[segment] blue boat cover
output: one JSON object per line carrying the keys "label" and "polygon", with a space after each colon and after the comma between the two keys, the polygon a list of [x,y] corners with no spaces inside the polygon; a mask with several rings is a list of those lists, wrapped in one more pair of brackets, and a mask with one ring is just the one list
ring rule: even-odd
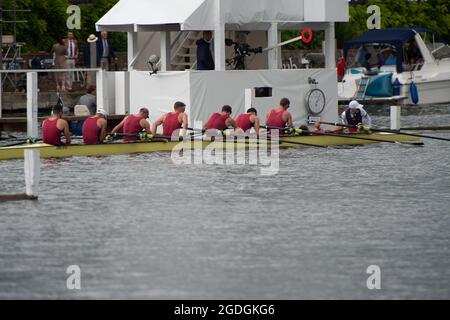
{"label": "blue boat cover", "polygon": [[403,62],[403,44],[408,41],[415,37],[416,33],[425,32],[432,33],[430,30],[422,28],[395,28],[391,29],[372,30],[365,33],[359,37],[352,40],[344,44],[344,55],[347,60],[348,51],[352,48],[364,45],[365,44],[377,43],[382,44],[389,44],[395,46],[397,53],[397,72],[401,73],[403,70],[402,64]]}
{"label": "blue boat cover", "polygon": [[366,96],[379,97],[390,97],[393,95],[392,86],[392,81],[393,75],[394,74],[390,73],[389,74],[370,77],[370,81],[366,91]]}

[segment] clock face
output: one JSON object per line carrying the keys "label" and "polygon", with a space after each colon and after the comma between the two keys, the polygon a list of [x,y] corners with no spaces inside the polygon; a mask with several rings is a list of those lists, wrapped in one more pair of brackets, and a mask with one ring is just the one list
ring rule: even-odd
{"label": "clock face", "polygon": [[315,90],[311,90],[307,97],[307,106],[309,110],[313,115],[317,115],[321,114],[324,110],[325,109],[326,101],[325,95],[323,91],[319,89],[313,89]]}

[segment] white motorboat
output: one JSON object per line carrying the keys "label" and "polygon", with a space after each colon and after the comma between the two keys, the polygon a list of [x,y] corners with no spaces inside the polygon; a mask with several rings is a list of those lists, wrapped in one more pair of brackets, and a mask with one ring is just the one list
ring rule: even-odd
{"label": "white motorboat", "polygon": [[[344,55],[346,62],[346,69],[345,74],[338,86],[339,102],[344,103],[353,99],[366,103],[393,103],[401,105],[419,104],[423,105],[445,103],[450,102],[450,47],[444,44],[436,45],[433,37],[429,37],[430,31],[425,29],[413,28],[400,28],[394,29],[373,30],[365,33],[361,36],[345,44]],[[429,38],[433,39],[432,43],[426,43]]]}

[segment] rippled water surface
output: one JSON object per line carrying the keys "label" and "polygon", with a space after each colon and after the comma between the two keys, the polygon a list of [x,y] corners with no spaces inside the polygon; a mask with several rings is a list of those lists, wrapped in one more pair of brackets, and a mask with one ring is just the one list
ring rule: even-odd
{"label": "rippled water surface", "polygon": [[[425,148],[390,144],[352,148],[321,150],[310,148],[281,151],[281,173],[272,177],[262,177],[258,167],[238,166],[174,166],[169,154],[152,154],[98,158],[75,158],[64,160],[44,160],[42,164],[41,195],[39,202],[0,203],[0,298],[65,298],[224,299],[313,299],[450,298],[450,143],[427,140]],[[23,192],[23,161],[0,162],[0,194]],[[433,112],[415,109],[405,113],[404,125],[450,125],[450,107],[438,107]],[[381,266],[382,291],[369,291],[366,286],[366,268],[371,265]],[[66,289],[66,268],[71,265],[80,265],[82,290],[74,292]],[[375,124],[386,125],[389,117],[375,111]],[[450,132],[430,133],[450,138]]]}

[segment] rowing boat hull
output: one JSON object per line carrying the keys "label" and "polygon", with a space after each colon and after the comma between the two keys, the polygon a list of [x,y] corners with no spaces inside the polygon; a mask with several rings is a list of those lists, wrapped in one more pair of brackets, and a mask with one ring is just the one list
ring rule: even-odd
{"label": "rowing boat hull", "polygon": [[[135,154],[157,152],[171,152],[180,142],[140,142],[138,143],[118,143],[98,145],[75,145],[59,147],[43,144],[36,144],[30,145],[0,148],[0,160],[24,159],[24,149],[35,150],[39,150],[42,158],[66,158],[73,157],[102,156],[129,154]],[[363,145],[380,143],[376,141],[349,138],[345,137],[323,136],[297,136],[295,137],[281,137],[280,148],[296,148],[309,145],[328,146],[340,146]],[[418,138],[395,134],[355,134],[355,138],[379,139],[387,141],[400,142],[418,141],[421,139]],[[220,142],[211,143],[204,141],[197,141],[183,145],[187,149],[212,147],[210,148],[222,148],[224,144]],[[237,143],[233,145],[236,147],[254,147],[258,146],[255,140],[248,143]]]}

